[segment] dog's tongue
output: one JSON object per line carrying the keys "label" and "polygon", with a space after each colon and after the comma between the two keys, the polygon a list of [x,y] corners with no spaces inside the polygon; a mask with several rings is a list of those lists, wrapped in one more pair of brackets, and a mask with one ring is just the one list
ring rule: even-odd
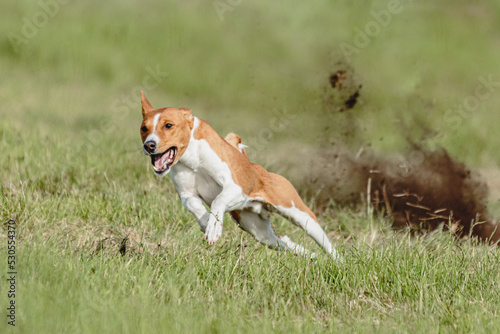
{"label": "dog's tongue", "polygon": [[168,151],[165,153],[160,157],[156,159],[154,165],[156,169],[162,169],[162,168],[164,164],[167,160],[169,155],[169,152]]}

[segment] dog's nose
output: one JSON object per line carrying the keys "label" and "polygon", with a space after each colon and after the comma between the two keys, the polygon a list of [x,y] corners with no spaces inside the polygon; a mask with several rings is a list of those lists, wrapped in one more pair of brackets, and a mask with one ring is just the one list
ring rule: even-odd
{"label": "dog's nose", "polygon": [[144,143],[144,148],[146,152],[150,153],[154,153],[156,149],[156,142],[154,141],[148,141]]}

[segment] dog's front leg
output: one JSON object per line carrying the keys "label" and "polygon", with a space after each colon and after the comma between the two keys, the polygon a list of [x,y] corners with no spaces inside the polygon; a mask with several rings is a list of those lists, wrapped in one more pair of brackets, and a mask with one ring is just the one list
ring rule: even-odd
{"label": "dog's front leg", "polygon": [[201,231],[205,233],[207,225],[209,220],[210,214],[206,209],[201,198],[193,195],[184,195],[181,199],[183,205],[188,211],[192,213],[199,224]]}
{"label": "dog's front leg", "polygon": [[210,214],[205,231],[205,235],[204,239],[210,244],[214,243],[219,239],[222,234],[222,230],[223,220],[226,205],[218,196],[213,202],[211,207]]}
{"label": "dog's front leg", "polygon": [[226,186],[218,196],[214,200],[211,206],[210,215],[205,233],[205,240],[207,240],[209,244],[212,244],[218,240],[222,234],[222,229],[224,213],[226,212],[228,207],[233,207],[237,203],[241,202],[241,189],[231,186]]}
{"label": "dog's front leg", "polygon": [[195,175],[192,170],[182,165],[175,165],[171,171],[171,178],[178,193],[183,205],[189,212],[193,214],[199,224],[201,232],[205,232],[209,217],[209,213],[206,209],[201,198],[200,198],[198,194]]}

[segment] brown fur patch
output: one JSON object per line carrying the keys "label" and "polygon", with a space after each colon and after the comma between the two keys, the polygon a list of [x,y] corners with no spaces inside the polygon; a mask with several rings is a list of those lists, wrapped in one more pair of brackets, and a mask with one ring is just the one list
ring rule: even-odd
{"label": "brown fur patch", "polygon": [[310,215],[313,219],[317,221],[317,219],[313,212],[305,205],[295,189],[290,182],[283,177],[276,174],[267,172],[261,165],[250,163],[249,159],[216,133],[216,131],[206,122],[201,119],[199,125],[194,134],[195,139],[205,139],[221,160],[227,163],[231,172],[234,182],[242,187],[244,194],[252,198],[262,198],[264,202],[268,203],[274,206],[278,205],[287,208],[294,206]]}

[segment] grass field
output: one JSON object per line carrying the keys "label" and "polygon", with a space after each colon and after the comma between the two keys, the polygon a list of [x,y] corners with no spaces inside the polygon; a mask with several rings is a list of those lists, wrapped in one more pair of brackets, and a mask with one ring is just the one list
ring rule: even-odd
{"label": "grass field", "polygon": [[[278,231],[321,253],[315,261],[265,249],[227,219],[222,238],[212,247],[204,243],[195,219],[183,208],[169,179],[154,177],[149,160],[142,153],[140,137],[140,90],[145,90],[153,107],[175,106],[192,108],[195,115],[208,121],[222,135],[234,130],[245,139],[252,159],[273,171],[293,174],[285,161],[300,160],[299,149],[314,151],[339,142],[355,151],[368,147],[382,154],[399,154],[408,148],[407,139],[446,148],[452,156],[475,168],[496,172],[500,163],[500,115],[500,5],[493,0],[476,3],[468,1],[335,1],[270,3],[262,1],[168,2],[151,1],[19,2],[8,0],[1,3],[0,40],[0,188],[0,255],[0,333],[210,333],[301,332],[384,333],[496,333],[500,327],[500,255],[497,248],[454,239],[444,232],[417,237],[393,231],[385,218],[368,216],[365,209],[333,206],[320,216],[321,223],[343,256],[342,264],[329,259],[299,230],[277,217],[272,220]],[[334,106],[344,97],[329,86],[329,75],[340,68],[348,68],[353,87],[362,86],[355,108],[341,112]],[[9,218],[16,221],[16,268],[15,298],[8,297],[7,251]],[[8,325],[7,308],[15,300],[15,327]],[[499,186],[489,205],[499,216]]]}

